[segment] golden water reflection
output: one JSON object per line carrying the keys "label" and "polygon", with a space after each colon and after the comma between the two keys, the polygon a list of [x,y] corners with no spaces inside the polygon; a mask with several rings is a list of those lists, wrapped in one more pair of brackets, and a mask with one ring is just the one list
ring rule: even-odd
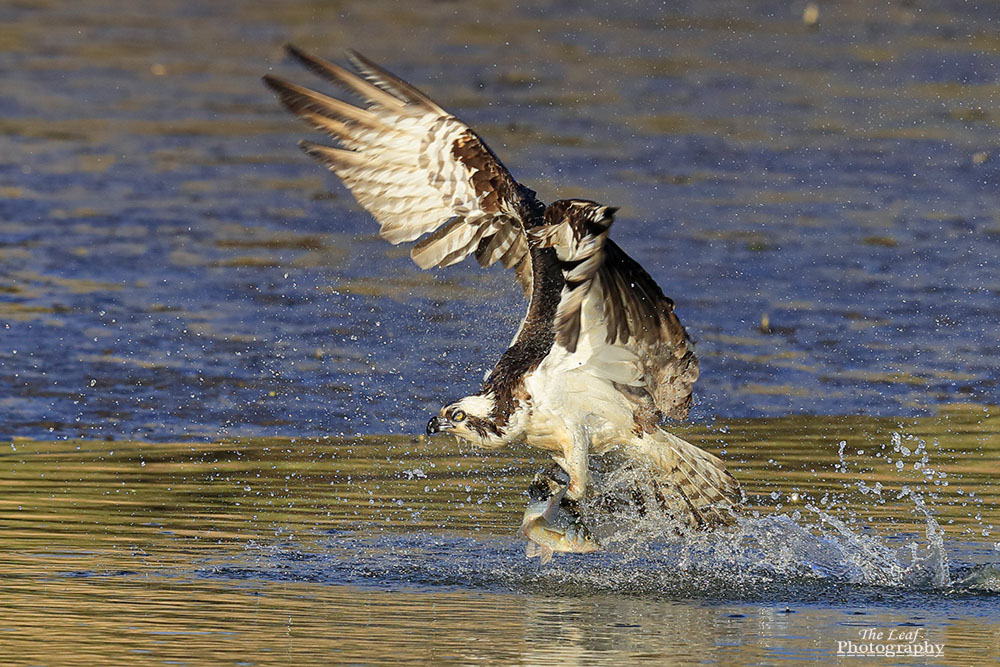
{"label": "golden water reflection", "polygon": [[[507,593],[462,586],[390,585],[374,576],[369,585],[288,575],[252,567],[268,545],[294,544],[320,551],[332,532],[464,535],[481,541],[513,539],[528,476],[544,462],[523,450],[484,455],[459,451],[451,441],[393,436],[361,439],[259,439],[212,443],[67,442],[13,441],[0,454],[0,596],[5,610],[0,626],[2,655],[20,664],[90,664],[107,661],[144,663],[218,661],[252,664],[373,661],[540,664],[739,662],[831,656],[837,639],[855,639],[857,626],[918,623],[934,641],[947,643],[946,661],[959,664],[1000,654],[995,627],[996,601],[926,597],[872,605],[870,598],[826,604],[664,599],[654,594]],[[952,543],[977,543],[988,552],[997,536],[982,534],[1000,521],[995,475],[1000,459],[997,418],[978,410],[945,414],[933,419],[804,418],[732,422],[680,429],[690,439],[725,454],[748,490],[750,511],[787,511],[814,503],[886,535],[922,531],[924,520],[909,498],[895,499],[904,485],[920,490]],[[210,576],[212,564],[248,568],[247,577]],[[882,485],[882,502],[854,489],[857,480]],[[927,460],[920,470],[913,469],[919,442],[926,444]],[[893,453],[894,433],[911,454]]]}

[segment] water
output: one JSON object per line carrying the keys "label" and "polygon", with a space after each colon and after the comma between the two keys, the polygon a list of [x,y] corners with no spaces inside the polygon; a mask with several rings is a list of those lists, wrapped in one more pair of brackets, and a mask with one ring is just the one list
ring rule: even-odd
{"label": "water", "polygon": [[[286,39],[330,57],[353,45],[419,84],[481,131],[514,173],[546,198],[583,195],[622,207],[614,237],[662,283],[698,344],[702,367],[694,418],[834,414],[929,415],[950,403],[997,404],[997,267],[995,80],[1000,50],[989,26],[999,10],[956,2],[878,10],[856,5],[823,8],[822,28],[810,32],[785,3],[725,3],[670,9],[653,4],[575,9],[557,3],[511,9],[468,3],[398,12],[391,3],[145,2],[93,2],[6,3],[0,8],[6,93],[0,105],[0,305],[7,343],[0,350],[0,375],[7,386],[0,434],[40,437],[129,437],[150,440],[237,435],[415,432],[442,403],[474,391],[515,327],[524,307],[508,276],[466,265],[435,274],[420,272],[402,252],[374,238],[375,225],[330,177],[294,148],[309,130],[286,115],[258,80],[268,70],[319,84],[282,58]],[[759,331],[766,314],[773,333]]]}
{"label": "water", "polygon": [[[0,476],[7,488],[0,503],[0,597],[9,611],[0,624],[0,646],[19,663],[89,664],[97,660],[224,660],[263,664],[302,661],[366,662],[379,655],[466,663],[572,661],[759,662],[835,655],[838,641],[857,640],[861,629],[919,630],[927,641],[946,645],[940,664],[968,664],[996,657],[1000,588],[996,470],[1000,460],[995,418],[955,413],[943,419],[798,418],[729,422],[711,430],[688,428],[683,435],[715,450],[722,441],[749,497],[743,520],[728,532],[685,539],[645,531],[641,540],[616,539],[601,554],[559,555],[546,567],[524,557],[524,544],[515,537],[530,475],[546,461],[520,450],[484,455],[458,451],[453,442],[404,437],[241,439],[211,444],[16,440],[0,457]],[[849,434],[843,444],[826,433]]]}
{"label": "water", "polygon": [[[965,664],[998,659],[997,487],[997,242],[997,7],[959,2],[821,5],[819,30],[804,27],[799,6],[770,2],[568,4],[435,3],[409,10],[395,3],[243,2],[13,0],[0,9],[0,466],[0,660],[21,664],[216,660],[247,663],[366,662],[376,655],[470,663],[772,662],[829,656],[866,627],[916,629],[946,649],[934,662]],[[547,200],[580,195],[622,207],[613,235],[665,288],[695,339],[702,367],[692,419],[679,433],[724,455],[749,492],[747,514],[735,532],[677,541],[660,525],[637,526],[601,554],[529,562],[515,537],[528,478],[546,462],[527,450],[480,456],[412,438],[440,405],[476,390],[524,308],[508,276],[464,265],[428,274],[374,236],[375,225],[333,180],[294,147],[308,131],[285,115],[259,81],[268,70],[317,84],[281,57],[285,40],[331,58],[352,45],[419,85],[481,132],[517,177]]]}

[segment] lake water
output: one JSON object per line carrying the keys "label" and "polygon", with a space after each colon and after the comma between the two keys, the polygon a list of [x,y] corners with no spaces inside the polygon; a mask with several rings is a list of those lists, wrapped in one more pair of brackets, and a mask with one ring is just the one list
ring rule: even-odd
{"label": "lake water", "polygon": [[218,661],[259,665],[327,661],[342,664],[387,659],[473,663],[760,663],[835,656],[839,641],[856,641],[862,629],[922,633],[920,640],[945,646],[935,664],[974,664],[1000,656],[1000,558],[994,526],[1000,522],[994,472],[1000,464],[997,418],[955,413],[940,419],[795,418],[730,422],[711,430],[688,428],[683,435],[715,450],[723,446],[749,497],[745,519],[725,533],[681,540],[665,535],[618,541],[602,554],[558,555],[546,566],[524,556],[524,543],[515,538],[530,475],[545,462],[524,450],[485,456],[460,452],[451,442],[406,437],[243,439],[208,444],[16,440],[0,458],[5,491],[0,502],[0,597],[6,610],[0,631],[5,656],[20,664],[92,664],[96,662]]}
{"label": "lake water", "polygon": [[[997,535],[1000,267],[998,92],[1000,7],[955,1],[821,5],[818,29],[803,25],[803,3],[432,3],[412,9],[392,2],[10,1],[0,11],[0,509],[0,663],[43,664],[110,662],[368,662],[380,658],[468,663],[775,662],[827,657],[866,628],[913,632],[946,648],[937,663],[968,664],[1000,658]],[[673,297],[702,359],[692,418],[678,433],[725,456],[751,495],[745,519],[733,532],[681,541],[646,533],[597,555],[559,556],[546,567],[526,559],[516,537],[527,479],[546,462],[528,450],[482,455],[414,436],[443,403],[474,391],[516,327],[524,307],[508,276],[465,265],[427,274],[374,235],[375,226],[336,182],[294,147],[309,131],[286,115],[259,81],[269,71],[316,84],[281,55],[286,40],[331,58],[352,46],[409,79],[480,131],[514,174],[546,200],[579,195],[622,207],[613,235]]]}

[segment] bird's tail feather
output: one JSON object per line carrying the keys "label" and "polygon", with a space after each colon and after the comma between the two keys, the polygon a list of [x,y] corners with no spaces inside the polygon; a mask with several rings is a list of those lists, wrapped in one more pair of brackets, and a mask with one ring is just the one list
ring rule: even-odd
{"label": "bird's tail feather", "polygon": [[660,429],[633,439],[631,445],[640,458],[652,464],[657,478],[662,503],[681,519],[700,527],[732,524],[734,515],[733,511],[743,500],[739,483],[726,468],[725,463],[718,457],[688,442]]}

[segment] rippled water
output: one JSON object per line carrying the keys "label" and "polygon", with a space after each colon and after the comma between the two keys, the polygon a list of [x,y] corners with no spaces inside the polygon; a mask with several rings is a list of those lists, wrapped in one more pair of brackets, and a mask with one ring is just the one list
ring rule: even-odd
{"label": "rippled water", "polygon": [[[188,436],[414,432],[440,404],[475,389],[524,308],[508,277],[466,265],[429,275],[373,236],[375,226],[334,181],[294,147],[308,130],[287,117],[258,81],[271,69],[310,80],[281,57],[286,39],[331,57],[353,45],[421,85],[482,132],[518,177],[546,198],[583,195],[623,207],[614,235],[664,286],[699,345],[702,367],[695,417],[857,413],[895,415],[932,414],[941,404],[997,404],[997,179],[995,103],[1000,40],[990,26],[999,8],[939,2],[866,9],[862,2],[823,8],[820,30],[809,30],[785,3],[707,3],[707,7],[531,5],[437,3],[407,11],[391,3],[158,2],[5,3],[0,11],[5,94],[0,102],[0,311],[5,326],[0,369],[7,391],[0,433],[41,437],[126,436],[157,440]],[[772,334],[759,331],[766,313]]]}
{"label": "rippled water", "polygon": [[[959,2],[819,3],[820,27],[808,30],[796,3],[432,3],[410,8],[394,2],[13,0],[0,5],[0,471],[0,660],[21,664],[216,660],[248,663],[367,662],[375,656],[470,663],[772,662],[829,656],[865,627],[918,629],[947,648],[939,663],[968,664],[1000,657],[996,531],[998,313],[997,114],[1000,6]],[[354,46],[419,85],[481,132],[517,177],[545,198],[584,196],[622,207],[613,235],[663,285],[698,344],[702,373],[687,437],[725,455],[751,495],[746,517],[732,532],[680,541],[652,526],[589,557],[559,555],[548,567],[526,560],[516,538],[527,478],[544,462],[525,451],[469,456],[450,443],[413,440],[432,411],[475,388],[515,328],[524,307],[508,276],[464,265],[428,274],[374,236],[375,225],[334,181],[294,147],[307,132],[281,111],[259,80],[268,70],[310,81],[283,59],[281,45],[289,40],[331,58]]]}
{"label": "rippled water", "polygon": [[995,625],[1000,611],[1000,554],[994,525],[1000,523],[994,474],[1000,462],[995,418],[956,413],[942,420],[788,419],[724,423],[712,430],[688,429],[685,436],[716,451],[723,445],[748,494],[747,510],[738,527],[713,535],[618,540],[600,554],[558,556],[546,567],[526,558],[516,533],[531,473],[544,463],[522,450],[483,455],[458,452],[452,442],[405,437],[244,439],[214,444],[16,440],[0,458],[5,490],[0,503],[0,596],[8,612],[0,623],[0,646],[24,663],[88,664],[99,659],[187,660],[199,657],[261,664],[295,660],[347,662],[387,658],[535,664],[549,661],[758,662],[835,655],[838,641],[857,640],[861,628],[920,629],[927,641],[946,645],[942,664],[968,664],[1000,655]]}

